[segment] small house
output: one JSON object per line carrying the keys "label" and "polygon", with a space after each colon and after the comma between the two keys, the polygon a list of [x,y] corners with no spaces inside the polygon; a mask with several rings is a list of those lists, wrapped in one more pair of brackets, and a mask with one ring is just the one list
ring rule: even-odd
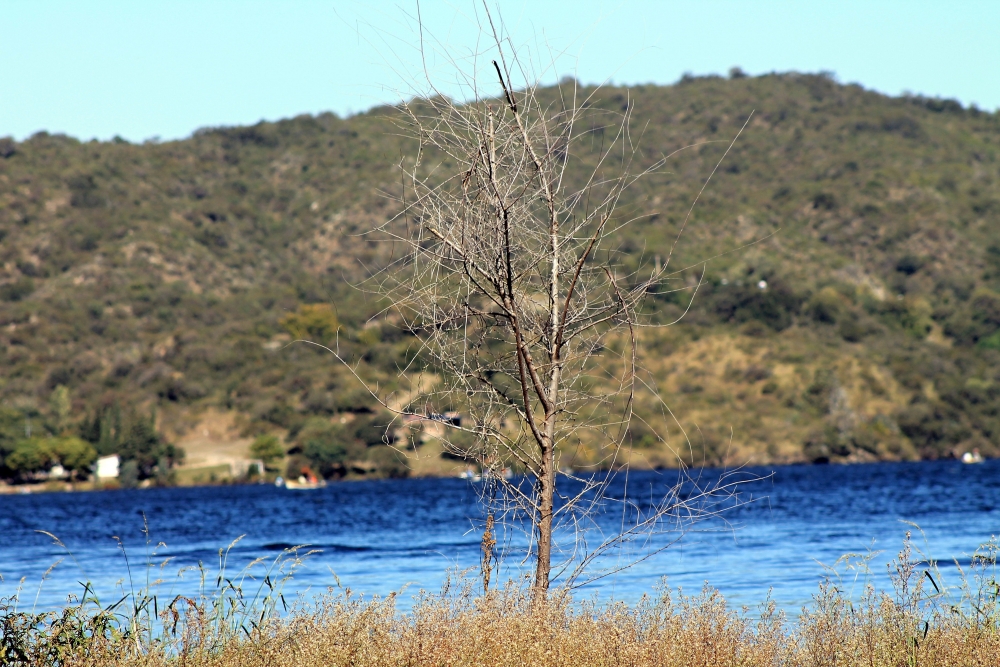
{"label": "small house", "polygon": [[95,475],[99,479],[113,479],[119,477],[119,470],[120,460],[118,455],[113,455],[109,456],[101,457],[97,459]]}

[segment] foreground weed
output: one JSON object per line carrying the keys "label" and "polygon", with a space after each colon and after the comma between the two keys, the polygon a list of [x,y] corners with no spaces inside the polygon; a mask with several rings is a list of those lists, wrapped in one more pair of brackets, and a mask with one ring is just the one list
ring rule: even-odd
{"label": "foreground weed", "polygon": [[898,556],[889,566],[892,589],[877,591],[867,570],[871,557],[843,561],[865,587],[858,596],[845,589],[841,577],[831,576],[793,624],[769,600],[756,611],[730,609],[722,595],[708,587],[694,596],[663,587],[634,605],[575,603],[567,596],[554,595],[544,604],[534,600],[527,585],[514,582],[483,592],[482,581],[470,577],[451,579],[441,594],[418,593],[410,612],[399,612],[396,594],[369,599],[339,587],[308,603],[287,606],[281,590],[305,555],[291,549],[268,564],[263,576],[251,576],[250,569],[262,565],[260,560],[229,577],[229,553],[236,542],[219,551],[219,571],[211,576],[200,567],[202,590],[196,599],[176,596],[162,609],[145,588],[137,591],[135,599],[102,607],[91,593],[62,611],[39,614],[18,612],[10,600],[0,603],[0,664],[21,667],[41,665],[110,667],[130,665],[212,667],[454,665],[518,667],[588,665],[646,667],[912,667],[923,666],[998,667],[1000,652],[1000,590],[996,575],[997,541],[986,543],[958,570],[959,582],[948,586],[936,564],[915,549],[908,535]]}
{"label": "foreground weed", "polygon": [[[126,561],[126,579],[120,582],[122,594],[115,602],[103,603],[90,583],[84,584],[82,597],[71,596],[66,607],[60,611],[26,612],[19,610],[20,589],[13,597],[0,599],[0,664],[4,667],[159,664],[163,661],[200,664],[221,653],[235,641],[255,639],[259,644],[263,628],[289,610],[283,588],[312,552],[296,546],[284,550],[272,559],[258,558],[233,573],[229,567],[229,555],[242,536],[219,551],[218,571],[213,574],[203,563],[180,570],[178,580],[194,570],[199,576],[198,594],[193,597],[165,594],[162,590],[167,578],[150,576],[156,570],[163,570],[172,559],[156,560],[161,543],[152,548],[147,529],[146,575],[144,583],[137,588],[128,554],[119,538],[115,537]],[[66,547],[53,535],[56,545]]]}

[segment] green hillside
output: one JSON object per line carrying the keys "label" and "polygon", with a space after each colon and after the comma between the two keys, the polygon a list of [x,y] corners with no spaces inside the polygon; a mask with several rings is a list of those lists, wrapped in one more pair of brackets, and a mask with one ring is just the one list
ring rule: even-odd
{"label": "green hillside", "polygon": [[[1000,117],[945,100],[888,97],[815,75],[784,74],[750,78],[690,78],[668,87],[607,88],[597,92],[594,103],[616,111],[632,104],[632,131],[648,164],[687,145],[634,191],[621,213],[651,213],[622,231],[618,250],[626,266],[663,259],[704,180],[752,111],[753,117],[699,202],[672,266],[694,268],[679,275],[680,285],[694,286],[705,258],[714,257],[687,319],[644,340],[643,365],[692,438],[692,450],[669,451],[651,433],[665,434],[676,447],[676,431],[651,396],[639,396],[640,420],[633,427],[633,456],[652,465],[672,465],[679,457],[695,462],[847,461],[952,456],[977,446],[986,455],[1000,452]],[[230,415],[233,427],[246,437],[275,432],[298,459],[329,474],[407,474],[408,466],[380,443],[386,417],[330,355],[302,345],[284,346],[295,336],[340,345],[366,378],[389,390],[398,368],[413,359],[417,340],[378,315],[384,305],[357,285],[386,262],[392,249],[363,233],[398,210],[389,196],[400,179],[393,164],[413,150],[396,132],[391,108],[343,119],[328,114],[239,128],[208,129],[171,143],[87,142],[41,133],[23,142],[0,141],[0,457],[25,447],[26,419],[40,435],[80,435],[101,454],[125,447],[126,423],[145,424],[154,411],[161,437],[144,433],[139,478],[155,475],[157,462],[177,457],[165,443],[179,441],[205,413]],[[665,321],[684,311],[691,289],[654,297],[650,306]],[[8,459],[0,475],[16,473]]]}

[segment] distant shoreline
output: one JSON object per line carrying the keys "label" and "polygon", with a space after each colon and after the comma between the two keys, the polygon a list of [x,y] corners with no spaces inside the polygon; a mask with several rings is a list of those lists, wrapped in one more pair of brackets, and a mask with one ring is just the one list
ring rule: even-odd
{"label": "distant shoreline", "polygon": [[[12,485],[0,483],[0,496],[11,495],[32,495],[36,494],[94,492],[175,488],[199,488],[241,486],[273,486],[273,479],[256,481],[226,480],[210,483],[162,485],[148,484],[127,488],[111,483],[105,483],[99,487],[95,482],[66,482]],[[865,461],[795,462],[760,464],[747,463],[740,466],[730,466],[728,470],[764,468],[778,469],[796,467],[835,466],[867,466],[885,464],[918,464],[945,461],[962,463],[960,458],[937,458],[939,459]],[[384,477],[348,477],[326,481],[333,484],[369,481],[387,481],[393,479],[456,479],[451,475],[420,475],[409,477],[398,478]],[[669,471],[678,468],[643,468],[643,470]],[[709,470],[718,469],[722,466],[706,466],[692,469]],[[987,463],[995,459],[985,458],[982,463]]]}

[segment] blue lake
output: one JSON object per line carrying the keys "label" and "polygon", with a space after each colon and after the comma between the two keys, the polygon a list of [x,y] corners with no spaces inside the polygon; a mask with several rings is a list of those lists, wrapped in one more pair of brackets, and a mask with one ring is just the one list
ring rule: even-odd
{"label": "blue lake", "polygon": [[[146,581],[145,563],[173,559],[150,575],[165,578],[160,594],[195,593],[198,574],[189,570],[178,579],[177,571],[202,562],[212,573],[218,569],[218,552],[236,538],[245,535],[230,552],[230,572],[259,557],[272,559],[289,545],[309,545],[317,551],[305,561],[285,590],[308,596],[336,583],[367,594],[384,594],[406,587],[403,604],[418,590],[438,591],[449,569],[479,567],[482,507],[478,501],[480,484],[454,479],[413,479],[332,484],[321,490],[295,492],[264,485],[0,496],[0,597],[13,595],[20,585],[22,608],[52,609],[63,605],[68,595],[81,593],[80,581],[91,581],[104,601],[129,588],[126,554],[136,589]],[[849,466],[794,466],[745,472],[770,478],[743,485],[742,493],[756,501],[726,513],[724,519],[701,523],[673,546],[624,571],[584,587],[577,596],[634,601],[653,590],[665,576],[670,586],[696,593],[707,581],[735,605],[758,605],[769,595],[782,607],[794,613],[811,599],[829,566],[845,553],[883,550],[871,561],[875,585],[887,586],[886,565],[898,551],[910,522],[920,525],[913,542],[939,563],[944,575],[957,574],[953,559],[965,564],[977,547],[1000,532],[1000,460],[973,465],[941,461]],[[627,489],[634,498],[646,497],[676,480],[674,471],[631,473]],[[524,541],[516,535],[505,541],[514,552],[504,562],[501,579],[529,569],[516,553]],[[674,536],[665,534],[630,552],[633,556],[661,546]],[[621,517],[615,514],[601,519],[604,530],[615,529]],[[625,493],[624,477],[609,489],[612,495]],[[63,547],[38,530],[57,535]],[[149,527],[149,544],[143,530],[145,517]]]}

